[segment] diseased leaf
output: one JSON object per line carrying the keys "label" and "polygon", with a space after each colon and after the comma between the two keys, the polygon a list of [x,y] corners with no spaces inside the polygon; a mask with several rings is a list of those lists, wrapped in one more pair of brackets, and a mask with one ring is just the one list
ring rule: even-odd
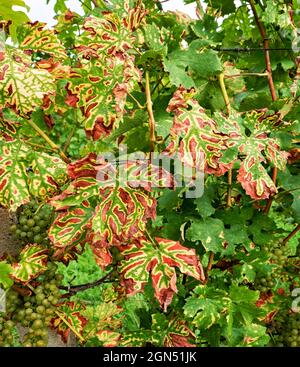
{"label": "diseased leaf", "polygon": [[121,264],[120,271],[123,275],[124,281],[128,294],[132,294],[141,291],[151,277],[156,298],[165,311],[173,299],[173,294],[177,292],[175,267],[178,267],[181,272],[187,275],[191,276],[200,281],[204,281],[204,275],[202,267],[197,257],[194,249],[189,249],[183,246],[178,242],[161,238],[156,238],[154,243],[142,237],[122,249],[122,253],[125,257]]}
{"label": "diseased leaf", "polygon": [[19,48],[27,52],[42,52],[50,55],[55,58],[60,60],[64,60],[67,56],[64,48],[57,36],[54,30],[49,29],[45,29],[46,23],[34,22],[36,23],[28,23],[23,29],[22,40]]}
{"label": "diseased leaf", "polygon": [[48,71],[34,68],[29,57],[21,53],[7,47],[5,51],[0,51],[0,107],[10,107],[21,116],[27,118],[35,108],[42,105],[44,96],[54,93],[54,81],[51,75]]}
{"label": "diseased leaf", "polygon": [[[85,306],[83,304],[67,301],[69,302],[64,302],[57,305],[57,312],[63,316],[61,317],[57,316],[51,320],[51,328],[56,329],[57,333],[61,336],[63,343],[67,343],[69,335],[71,331],[69,325],[72,325],[72,330],[76,330],[78,334],[82,335],[85,326],[88,321],[82,316],[82,312],[85,310]],[[64,319],[68,322],[66,324],[63,319]]]}
{"label": "diseased leaf", "polygon": [[65,184],[68,178],[66,174],[66,170],[67,166],[59,157],[51,156],[43,152],[33,152],[28,156],[28,160],[31,161],[31,169],[33,170],[28,173],[29,183],[29,190],[32,196],[39,197],[37,198],[47,199],[57,194],[63,184]]}
{"label": "diseased leaf", "polygon": [[205,110],[200,106],[196,100],[190,99],[188,93],[183,88],[179,88],[175,93],[169,103],[168,107],[168,111],[174,113],[173,125],[170,132],[171,138],[171,142],[166,150],[166,154],[171,155],[177,153],[181,161],[185,164],[198,170],[217,175],[223,175],[231,166],[231,164],[222,164],[220,160],[226,148],[226,136],[218,132],[216,122],[205,114]]}
{"label": "diseased leaf", "polygon": [[0,151],[1,149],[0,158],[0,204],[14,212],[22,204],[29,202],[30,196],[27,184],[26,163],[26,157],[28,153],[28,147],[22,142],[19,140],[6,143],[0,143]]}
{"label": "diseased leaf", "polygon": [[194,336],[191,330],[187,325],[186,321],[177,317],[172,318],[171,320],[167,319],[164,315],[160,314],[153,314],[152,317],[152,328],[153,332],[152,341],[153,344],[159,346],[163,345],[165,347],[193,347],[196,345],[192,343],[194,340]]}
{"label": "diseased leaf", "polygon": [[52,241],[55,252],[53,256],[59,259],[63,257],[67,252],[78,245],[83,245],[86,241],[86,234],[87,226],[93,213],[93,210],[88,202],[82,202],[81,207],[71,208],[63,211],[58,214],[51,225],[49,232],[49,239]]}
{"label": "diseased leaf", "polygon": [[48,253],[48,249],[41,245],[33,244],[27,244],[22,250],[19,255],[19,262],[12,264],[13,272],[11,276],[15,281],[26,284],[32,280],[36,278],[47,269]]}

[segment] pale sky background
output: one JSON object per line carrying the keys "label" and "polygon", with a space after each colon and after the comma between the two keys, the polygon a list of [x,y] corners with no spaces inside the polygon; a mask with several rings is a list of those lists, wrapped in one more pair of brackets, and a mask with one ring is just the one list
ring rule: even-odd
{"label": "pale sky background", "polygon": [[[25,3],[30,6],[30,10],[28,14],[32,22],[37,20],[45,22],[50,26],[54,25],[57,22],[53,19],[54,13],[53,7],[56,1],[55,0],[51,0],[47,6],[46,0],[25,0]],[[183,0],[170,0],[163,4],[164,10],[179,10],[188,14],[193,18],[197,17],[196,16],[195,11],[195,4],[191,4],[185,5]],[[79,0],[69,0],[65,2],[69,9],[78,13],[82,14]],[[15,7],[16,10],[20,7]]]}

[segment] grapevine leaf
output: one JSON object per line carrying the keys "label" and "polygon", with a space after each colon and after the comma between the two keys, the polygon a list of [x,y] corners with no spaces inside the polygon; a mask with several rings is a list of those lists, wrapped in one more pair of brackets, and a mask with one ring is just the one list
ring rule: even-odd
{"label": "grapevine leaf", "polygon": [[68,209],[61,212],[57,215],[50,227],[49,232],[49,239],[52,241],[55,252],[54,255],[56,258],[60,258],[73,247],[84,243],[86,239],[86,231],[87,225],[93,213],[93,210],[88,202],[82,202],[81,207],[77,207]]}
{"label": "grapevine leaf", "polygon": [[226,149],[226,135],[218,133],[216,122],[206,115],[205,110],[200,106],[196,100],[188,99],[188,93],[183,88],[179,88],[175,93],[168,106],[168,111],[174,113],[173,125],[170,132],[171,142],[166,150],[166,154],[172,155],[177,152],[181,161],[185,164],[198,170],[217,175],[224,174],[231,166],[231,164],[224,164],[220,162],[221,157]]}
{"label": "grapevine leaf", "polygon": [[117,332],[109,330],[101,330],[96,333],[96,334],[103,347],[116,347],[118,344],[121,337],[121,334]]}
{"label": "grapevine leaf", "polygon": [[32,160],[30,165],[32,170],[28,173],[29,185],[29,191],[33,196],[41,198],[46,199],[51,197],[58,192],[60,188],[67,180],[66,169],[66,165],[59,157],[51,156],[43,152],[33,152],[28,156],[28,160]]}
{"label": "grapevine leaf", "polygon": [[201,241],[206,250],[207,251],[211,251],[215,253],[222,251],[225,237],[224,234],[225,229],[222,221],[218,219],[214,218],[205,218],[207,219],[199,220],[193,219],[192,222],[191,227],[188,229],[186,234],[188,239],[192,241]]}
{"label": "grapevine leaf", "polygon": [[10,264],[6,263],[5,261],[1,261],[0,264],[0,284],[5,288],[3,289],[9,288],[12,286],[13,282],[10,276],[13,271],[13,270]]}
{"label": "grapevine leaf", "polygon": [[163,345],[165,347],[193,347],[196,345],[191,343],[193,341],[194,337],[192,332],[187,325],[185,321],[177,317],[168,320],[164,315],[160,314],[153,314],[152,317],[152,331],[153,329],[152,343],[159,346]]}
{"label": "grapevine leaf", "polygon": [[151,277],[156,298],[165,311],[172,300],[174,292],[177,292],[175,267],[178,267],[181,272],[195,278],[200,281],[204,281],[204,275],[202,267],[197,257],[194,249],[189,249],[183,246],[178,242],[161,238],[155,238],[156,244],[151,243],[151,241],[142,237],[135,241],[129,245],[124,247],[122,253],[126,259],[122,261],[120,270],[123,276],[125,285],[129,294],[134,294],[142,289]]}
{"label": "grapevine leaf", "polygon": [[120,346],[125,347],[142,347],[146,346],[147,342],[151,342],[152,338],[152,334],[153,334],[151,330],[142,330],[144,329],[130,332],[126,332],[124,333],[121,341],[120,342]]}
{"label": "grapevine leaf", "polygon": [[22,40],[19,48],[27,52],[42,52],[50,55],[60,60],[66,59],[66,54],[65,50],[57,36],[54,30],[44,29],[46,25],[45,23],[36,22],[34,23],[28,23],[23,29]]}
{"label": "grapevine leaf", "polygon": [[11,0],[7,1],[2,1],[0,4],[0,10],[1,18],[8,22],[9,26],[8,25],[9,33],[15,43],[17,40],[17,30],[19,26],[29,21],[29,19],[27,15],[24,11],[17,11],[13,10],[14,5],[15,6],[21,6],[19,7],[24,8],[28,11],[29,11],[29,7],[24,0]]}
{"label": "grapevine leaf", "polygon": [[0,142],[0,148],[1,152],[0,157],[0,204],[14,212],[20,205],[27,203],[30,199],[30,195],[26,182],[27,182],[26,165],[26,158],[28,151],[28,147],[19,140],[15,141],[2,144]]}
{"label": "grapevine leaf", "polygon": [[54,93],[54,85],[52,77],[46,70],[36,69],[31,66],[31,60],[24,54],[7,48],[6,51],[0,52],[0,82],[2,86],[0,94],[0,106],[13,108],[19,115],[26,118],[35,108],[42,105],[44,96]]}
{"label": "grapevine leaf", "polygon": [[[57,332],[61,337],[64,343],[67,343],[69,335],[71,330],[69,325],[72,325],[72,330],[76,330],[78,334],[82,335],[85,326],[87,322],[86,318],[82,316],[82,313],[85,309],[85,305],[77,303],[72,301],[73,302],[64,302],[57,305],[57,311],[58,315],[51,320],[50,326],[57,331]],[[64,318],[68,322],[66,323],[64,322]],[[62,317],[59,316],[61,313]]]}
{"label": "grapevine leaf", "polygon": [[19,262],[12,264],[13,269],[12,278],[17,281],[25,284],[29,282],[33,279],[37,277],[47,269],[48,249],[41,245],[35,244],[27,244],[22,250],[19,255]]}

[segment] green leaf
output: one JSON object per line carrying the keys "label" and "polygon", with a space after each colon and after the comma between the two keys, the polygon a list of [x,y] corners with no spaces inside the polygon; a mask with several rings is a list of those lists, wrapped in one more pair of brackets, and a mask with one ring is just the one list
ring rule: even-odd
{"label": "green leaf", "polygon": [[17,42],[17,28],[27,22],[30,21],[28,17],[25,13],[25,12],[19,10],[17,11],[13,10],[14,5],[15,6],[19,6],[25,8],[29,12],[30,8],[26,3],[24,0],[3,0],[0,4],[0,17],[5,20],[7,21],[11,21],[11,24],[9,26],[9,33],[12,38],[13,42]]}
{"label": "green leaf", "polygon": [[177,50],[169,54],[164,60],[165,70],[170,73],[170,79],[173,84],[177,86],[183,85],[185,88],[189,88],[195,85],[193,75],[198,78],[208,78],[218,74],[222,71],[222,66],[220,61],[216,52],[212,50],[205,50],[201,49],[202,45],[197,40],[192,42],[187,50]]}
{"label": "green leaf", "polygon": [[9,288],[13,285],[13,281],[10,276],[12,274],[13,270],[10,264],[6,263],[5,261],[1,261],[0,264],[0,283],[4,288],[5,289]]}
{"label": "green leaf", "polygon": [[198,198],[195,199],[196,209],[197,211],[202,217],[204,219],[210,216],[215,213],[215,208],[212,206],[212,202],[215,196],[216,190],[216,186],[214,185],[206,185],[204,188],[204,192],[202,196]]}
{"label": "green leaf", "polygon": [[208,218],[201,220],[193,219],[191,226],[187,231],[186,235],[189,240],[194,241],[201,241],[206,251],[211,251],[215,253],[222,251],[223,247],[223,243],[225,238],[224,233],[225,230],[223,222],[221,220],[213,218]]}

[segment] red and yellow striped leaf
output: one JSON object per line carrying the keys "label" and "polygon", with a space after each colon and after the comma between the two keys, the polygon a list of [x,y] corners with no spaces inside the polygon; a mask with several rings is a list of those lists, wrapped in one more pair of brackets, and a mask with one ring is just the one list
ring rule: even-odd
{"label": "red and yellow striped leaf", "polygon": [[168,347],[195,347],[196,345],[192,343],[195,339],[195,337],[191,330],[188,327],[186,321],[179,318],[180,317],[175,317],[170,320],[161,314],[152,314],[152,328],[153,332],[152,337],[152,342],[154,345]]}
{"label": "red and yellow striped leaf", "polygon": [[[280,149],[280,145],[277,139],[268,137],[270,133],[274,128],[274,122],[271,116],[266,116],[264,111],[252,111],[244,116],[242,120],[239,116],[235,122],[219,114],[215,115],[218,126],[221,131],[228,134],[228,141],[227,139],[228,150],[227,154],[233,160],[241,159],[241,164],[238,173],[237,178],[248,195],[255,200],[260,200],[267,199],[278,192],[275,184],[266,169],[267,164],[274,166],[281,170],[285,169],[288,154]],[[245,126],[251,133],[250,135],[245,133]]]}
{"label": "red and yellow striped leaf", "polygon": [[9,107],[11,108],[22,117],[28,117],[37,106],[42,106],[43,102],[44,96],[54,93],[54,81],[51,75],[48,71],[38,69],[33,67],[31,60],[28,56],[10,48],[6,48],[6,50],[0,52],[0,108]]}
{"label": "red and yellow striped leaf", "polygon": [[40,52],[48,54],[60,60],[65,59],[67,56],[64,48],[56,34],[54,29],[44,29],[47,23],[35,22],[33,23],[29,23],[23,27],[22,40],[19,47],[23,50],[27,52]]}
{"label": "red and yellow striped leaf", "polygon": [[20,206],[30,201],[30,193],[27,185],[26,158],[29,150],[25,144],[19,140],[5,143],[0,142],[0,204],[12,211],[14,211]]}
{"label": "red and yellow striped leaf", "polygon": [[60,259],[67,255],[70,250],[75,247],[79,245],[83,245],[86,240],[86,232],[87,226],[93,213],[93,210],[88,202],[81,202],[81,207],[70,208],[59,213],[58,214],[52,223],[49,229],[48,235],[53,244],[54,251],[54,257]]}
{"label": "red and yellow striped leaf", "polygon": [[29,190],[32,195],[39,198],[44,199],[44,200],[54,196],[60,189],[60,187],[66,183],[68,178],[66,171],[67,166],[59,157],[53,156],[43,152],[38,152],[34,151],[29,155],[28,160],[32,162],[30,163],[31,170],[28,174],[29,186]]}
{"label": "red and yellow striped leaf", "polygon": [[41,245],[35,244],[27,244],[22,250],[19,255],[19,262],[12,264],[13,270],[11,277],[16,281],[25,284],[36,278],[47,269],[48,249]]}
{"label": "red and yellow striped leaf", "polygon": [[[71,302],[65,302],[57,305],[57,311],[58,315],[51,320],[50,326],[57,331],[57,332],[61,337],[64,343],[67,343],[69,335],[71,330],[70,326],[72,327],[72,331],[76,331],[77,334],[82,335],[85,326],[87,322],[86,318],[81,314],[85,310],[85,306],[81,303]],[[61,314],[62,317],[58,316]]]}
{"label": "red and yellow striped leaf", "polygon": [[133,294],[141,290],[151,277],[155,295],[163,309],[166,310],[173,298],[173,294],[177,292],[176,281],[177,278],[175,268],[177,267],[181,273],[191,276],[200,281],[204,281],[205,278],[202,266],[197,257],[195,250],[184,247],[178,242],[161,238],[156,238],[154,243],[144,237],[141,237],[122,249],[122,253],[125,257],[121,264],[120,271],[123,275],[124,281],[128,294]]}
{"label": "red and yellow striped leaf", "polygon": [[34,152],[26,143],[11,136],[8,142],[0,142],[0,204],[13,211],[23,204],[27,203],[30,199],[30,195],[43,199],[47,199],[55,194],[66,181],[67,177],[65,172],[66,166],[64,162],[59,158],[42,152]]}
{"label": "red and yellow striped leaf", "polygon": [[147,219],[155,219],[155,213],[156,201],[141,191],[136,190],[124,187],[116,187],[114,188],[100,189],[100,196],[101,200],[96,209],[91,222],[92,231],[106,242],[110,244],[125,241],[133,237],[139,236],[144,231]]}
{"label": "red and yellow striped leaf", "polygon": [[121,334],[117,332],[109,330],[101,330],[96,333],[97,337],[102,344],[103,347],[114,347],[118,346],[120,338],[121,338]]}
{"label": "red and yellow striped leaf", "polygon": [[226,142],[227,138],[225,134],[221,134],[218,130],[216,122],[211,118],[207,116],[204,109],[200,106],[196,100],[190,99],[187,91],[183,88],[179,88],[175,93],[169,104],[167,111],[174,113],[173,125],[170,131],[171,142],[167,148],[165,153],[172,155],[177,152],[181,161],[185,164],[196,169],[217,175],[223,175],[227,170],[231,168],[231,164],[224,164],[220,161],[227,147]]}

